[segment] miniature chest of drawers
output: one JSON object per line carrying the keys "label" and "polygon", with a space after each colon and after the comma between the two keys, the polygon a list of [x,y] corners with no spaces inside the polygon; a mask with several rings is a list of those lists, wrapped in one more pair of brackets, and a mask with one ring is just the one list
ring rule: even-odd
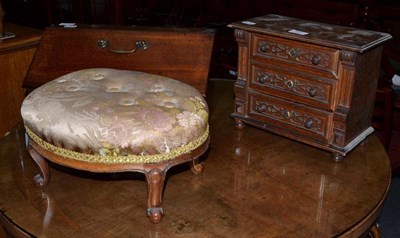
{"label": "miniature chest of drawers", "polygon": [[326,24],[276,15],[268,15],[233,23],[228,26],[235,28],[235,36],[239,46],[238,75],[234,88],[235,98],[235,107],[232,116],[235,120],[236,128],[242,128],[246,124],[268,131],[332,152],[334,160],[339,161],[357,145],[373,132],[371,125],[371,118],[379,72],[382,48],[382,44],[387,40],[391,39],[391,35],[384,33]]}

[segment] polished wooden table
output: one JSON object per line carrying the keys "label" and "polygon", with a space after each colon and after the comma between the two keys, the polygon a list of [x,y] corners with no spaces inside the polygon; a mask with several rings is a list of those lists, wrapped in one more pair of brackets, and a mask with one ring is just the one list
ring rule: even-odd
{"label": "polished wooden table", "polygon": [[217,80],[210,82],[208,98],[211,114],[211,147],[205,158],[205,172],[197,176],[192,174],[187,163],[173,168],[168,172],[164,196],[165,216],[160,224],[152,225],[144,215],[146,208],[146,185],[143,175],[139,173],[103,174],[88,173],[51,165],[52,180],[44,191],[35,186],[32,179],[38,171],[25,150],[24,131],[19,127],[0,141],[0,220],[4,227],[3,237],[6,231],[24,237],[138,237],[334,237],[360,237],[373,226],[382,206],[390,184],[391,172],[388,158],[383,147],[374,135],[348,155],[343,162],[337,163],[330,159],[330,153],[260,130],[248,127],[241,130],[235,129],[233,119],[229,117],[233,109],[232,81]]}

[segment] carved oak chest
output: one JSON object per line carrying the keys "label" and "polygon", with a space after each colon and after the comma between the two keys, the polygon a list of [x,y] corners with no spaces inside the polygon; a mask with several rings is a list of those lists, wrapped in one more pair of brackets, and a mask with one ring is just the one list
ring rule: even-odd
{"label": "carved oak chest", "polygon": [[228,26],[235,28],[235,36],[239,46],[238,75],[234,88],[235,96],[235,107],[232,115],[238,128],[242,128],[245,123],[331,152],[335,160],[340,161],[349,152],[374,131],[371,125],[371,116],[379,72],[382,47],[382,43],[392,38],[390,34],[332,25],[275,15],[267,15],[243,21],[233,23]]}

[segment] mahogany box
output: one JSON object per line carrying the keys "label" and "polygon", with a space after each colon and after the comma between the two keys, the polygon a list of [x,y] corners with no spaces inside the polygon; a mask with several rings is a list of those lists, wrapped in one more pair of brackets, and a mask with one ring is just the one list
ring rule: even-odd
{"label": "mahogany box", "polygon": [[179,80],[191,85],[205,95],[206,90],[214,35],[214,29],[190,28],[148,27],[126,26],[121,27],[101,26],[79,26],[75,28],[53,27],[46,28],[23,85],[29,91],[51,80],[71,72],[87,68],[110,68],[141,71],[164,76]]}

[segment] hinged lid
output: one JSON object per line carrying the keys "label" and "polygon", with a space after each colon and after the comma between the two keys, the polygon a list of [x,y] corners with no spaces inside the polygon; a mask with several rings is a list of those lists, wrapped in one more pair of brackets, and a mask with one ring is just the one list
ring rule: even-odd
{"label": "hinged lid", "polygon": [[231,27],[248,31],[282,37],[315,44],[358,52],[362,53],[392,38],[390,34],[373,31],[359,29],[355,28],[328,24],[317,22],[271,14],[268,15],[257,17],[243,21],[236,22],[229,25]]}
{"label": "hinged lid", "polygon": [[52,27],[45,30],[41,41],[26,77],[23,86],[29,88],[35,88],[47,82],[70,72],[87,68],[110,68],[141,71],[170,77],[192,85],[204,94],[206,90],[213,41],[214,31],[210,29],[137,27],[89,27],[80,26],[76,28],[68,28]]}

